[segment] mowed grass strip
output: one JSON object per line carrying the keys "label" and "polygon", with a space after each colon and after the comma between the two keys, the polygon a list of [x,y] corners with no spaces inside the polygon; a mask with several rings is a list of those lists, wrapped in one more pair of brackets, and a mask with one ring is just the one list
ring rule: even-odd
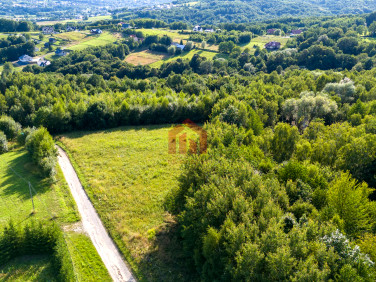
{"label": "mowed grass strip", "polygon": [[182,253],[173,234],[167,234],[172,230],[166,227],[174,223],[171,217],[163,207],[166,196],[171,190],[177,187],[181,166],[185,156],[181,155],[172,155],[168,153],[168,133],[172,126],[149,126],[145,127],[123,127],[106,131],[90,132],[76,132],[65,135],[61,140],[72,157],[87,192],[104,223],[121,250],[133,267],[139,278],[151,281],[182,281],[189,278],[189,273],[182,274],[186,269],[182,263]]}

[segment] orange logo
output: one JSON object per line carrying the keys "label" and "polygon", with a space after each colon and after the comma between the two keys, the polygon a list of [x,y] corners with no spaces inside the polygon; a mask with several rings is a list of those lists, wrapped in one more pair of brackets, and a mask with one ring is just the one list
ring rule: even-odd
{"label": "orange logo", "polygon": [[[187,152],[194,154],[201,154],[207,152],[207,133],[204,129],[193,122],[188,119],[181,124],[176,126],[168,132],[169,142],[169,154],[177,154],[177,142],[179,145],[178,153],[183,154],[187,154]],[[189,140],[189,148],[186,147]]]}

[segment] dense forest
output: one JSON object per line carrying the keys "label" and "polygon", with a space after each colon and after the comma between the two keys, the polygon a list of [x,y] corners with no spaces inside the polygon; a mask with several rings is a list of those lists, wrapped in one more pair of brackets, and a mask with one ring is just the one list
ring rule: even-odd
{"label": "dense forest", "polygon": [[[354,1],[348,0],[344,1],[332,0],[326,1],[298,0],[280,1],[276,0],[264,1],[260,0],[254,1],[241,0],[231,1],[225,1],[203,0],[194,5],[185,5],[176,0],[178,6],[170,9],[152,10],[151,9],[136,11],[136,17],[143,17],[164,20],[168,22],[177,21],[187,22],[193,24],[212,24],[230,22],[240,23],[253,22],[260,20],[269,20],[274,18],[287,17],[299,17],[316,16],[333,15],[370,13],[376,9],[376,4],[373,0],[361,1]],[[125,12],[124,17],[130,16],[129,12]]]}
{"label": "dense forest", "polygon": [[[210,60],[198,55],[189,60],[178,60],[166,63],[157,69],[146,66],[131,66],[123,61],[124,57],[137,47],[152,48],[171,45],[171,37],[147,36],[141,44],[128,39],[116,44],[74,52],[44,68],[30,66],[17,73],[9,66],[2,72],[0,82],[0,113],[4,116],[0,125],[0,143],[27,135],[24,141],[34,161],[48,174],[52,174],[56,158],[52,140],[47,131],[57,135],[68,131],[84,129],[105,129],[122,125],[145,125],[183,122],[186,118],[203,125],[208,134],[209,147],[206,154],[191,154],[186,160],[179,181],[179,188],[171,192],[165,200],[165,209],[175,216],[188,267],[205,281],[376,281],[376,241],[376,118],[376,43],[372,37],[376,34],[376,14],[361,16],[263,22],[258,24],[223,24],[221,34],[193,36],[189,39],[196,43],[212,40],[223,45],[220,51],[228,57]],[[267,28],[274,28],[286,33],[293,28],[303,28],[304,32],[288,41],[284,49],[272,53],[255,46],[254,51],[241,49],[242,40],[252,40],[252,35],[265,33]],[[371,37],[367,37],[366,22]]]}

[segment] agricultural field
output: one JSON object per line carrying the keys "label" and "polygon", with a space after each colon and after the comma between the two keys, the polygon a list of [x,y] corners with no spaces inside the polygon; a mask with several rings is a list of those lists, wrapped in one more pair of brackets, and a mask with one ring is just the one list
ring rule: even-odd
{"label": "agricultural field", "polygon": [[281,48],[283,48],[286,44],[290,37],[285,37],[270,35],[266,35],[262,36],[259,36],[252,39],[250,43],[243,45],[240,46],[244,48],[249,48],[251,51],[251,53],[254,53],[254,46],[259,46],[260,48],[264,48],[265,44],[271,41],[274,41],[281,42]]}
{"label": "agricultural field", "polygon": [[135,65],[146,65],[158,62],[159,61],[163,60],[169,57],[169,55],[165,53],[151,52],[153,51],[148,50],[144,50],[144,51],[132,53],[126,57],[125,61],[130,64]]}
{"label": "agricultural field", "polygon": [[192,50],[189,52],[185,52],[179,55],[167,58],[154,63],[150,64],[151,67],[157,68],[161,66],[164,63],[170,62],[175,60],[179,58],[184,59],[190,60],[195,54],[200,54],[198,55],[203,56],[209,59],[223,58],[227,58],[227,55],[218,53],[201,50]]}
{"label": "agricultural field", "polygon": [[72,42],[84,40],[87,35],[88,34],[80,32],[72,31],[74,32],[70,32],[60,33],[53,36],[57,38],[58,38]]}
{"label": "agricultural field", "polygon": [[[109,275],[89,238],[82,232],[77,233],[72,226],[79,225],[79,216],[75,204],[68,187],[60,170],[58,172],[56,183],[52,184],[48,179],[41,179],[35,167],[31,162],[28,154],[24,149],[20,148],[7,153],[0,155],[0,229],[4,228],[11,219],[15,225],[23,224],[32,220],[49,221],[53,219],[62,227],[65,232],[65,236],[77,276],[82,278],[82,281],[86,281],[94,275],[98,275],[105,281],[109,280]],[[0,280],[2,280],[1,274],[6,270],[11,281],[29,281],[31,280],[46,281],[50,279],[40,279],[49,274],[49,258],[34,256],[25,261],[22,258],[12,261],[0,269]],[[30,194],[29,183],[32,185],[31,190],[35,207],[34,212]],[[53,281],[53,276],[49,278]],[[80,252],[80,249],[85,250]]]}
{"label": "agricultural field", "polygon": [[82,40],[78,44],[70,46],[69,47],[70,50],[82,50],[89,47],[96,46],[102,46],[116,42],[119,38],[117,36],[109,32],[103,32],[102,34],[98,35],[90,35],[86,37]]}
{"label": "agricultural field", "polygon": [[86,190],[102,220],[119,247],[138,276],[150,281],[172,281],[190,277],[181,261],[181,250],[174,237],[166,234],[166,227],[175,224],[169,214],[165,212],[163,206],[166,195],[179,184],[177,179],[184,156],[168,154],[168,131],[173,127],[169,126],[148,126],[144,127],[125,127],[103,131],[94,132],[75,132],[67,134],[60,140],[65,146],[74,162],[75,167]]}

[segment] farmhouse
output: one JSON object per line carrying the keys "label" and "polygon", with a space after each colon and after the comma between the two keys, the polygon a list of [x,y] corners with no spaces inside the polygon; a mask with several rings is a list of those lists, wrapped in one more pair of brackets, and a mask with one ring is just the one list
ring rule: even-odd
{"label": "farmhouse", "polygon": [[268,29],[267,32],[268,35],[273,35],[275,33],[276,29]]}
{"label": "farmhouse", "polygon": [[280,42],[272,41],[268,43],[265,46],[266,49],[271,50],[277,50],[281,48],[281,44]]}
{"label": "farmhouse", "polygon": [[41,58],[41,60],[40,58],[37,62],[37,65],[41,67],[45,67],[51,64],[51,62],[47,60]]}
{"label": "farmhouse", "polygon": [[130,28],[130,24],[128,23],[127,23],[122,22],[118,24],[121,25],[123,29],[127,29]]}
{"label": "farmhouse", "polygon": [[198,25],[193,28],[193,32],[201,32],[204,30],[201,28],[202,27]]}
{"label": "farmhouse", "polygon": [[180,49],[183,50],[184,50],[185,46],[186,45],[182,45],[177,43],[172,43],[171,47],[172,46],[176,46],[175,47]]}
{"label": "farmhouse", "polygon": [[68,32],[76,31],[78,28],[77,27],[67,26],[66,29],[67,33]]}
{"label": "farmhouse", "polygon": [[303,33],[303,31],[299,29],[295,29],[297,30],[292,30],[291,32],[291,36],[299,35],[299,34]]}
{"label": "farmhouse", "polygon": [[24,55],[20,57],[19,58],[19,63],[23,64],[27,64],[32,63],[33,59],[31,56],[24,54],[26,55]]}
{"label": "farmhouse", "polygon": [[43,34],[53,34],[54,32],[54,27],[50,26],[46,26],[42,28],[42,30]]}
{"label": "farmhouse", "polygon": [[93,34],[102,34],[102,30],[100,29],[92,29],[91,32]]}
{"label": "farmhouse", "polygon": [[145,39],[143,38],[139,38],[135,35],[130,35],[129,37],[133,39],[135,42],[139,42],[140,41],[141,42]]}
{"label": "farmhouse", "polygon": [[69,54],[70,53],[65,50],[57,49],[55,52],[56,55],[59,56],[65,56]]}
{"label": "farmhouse", "polygon": [[208,33],[213,33],[214,31],[214,29],[205,29],[205,32]]}

